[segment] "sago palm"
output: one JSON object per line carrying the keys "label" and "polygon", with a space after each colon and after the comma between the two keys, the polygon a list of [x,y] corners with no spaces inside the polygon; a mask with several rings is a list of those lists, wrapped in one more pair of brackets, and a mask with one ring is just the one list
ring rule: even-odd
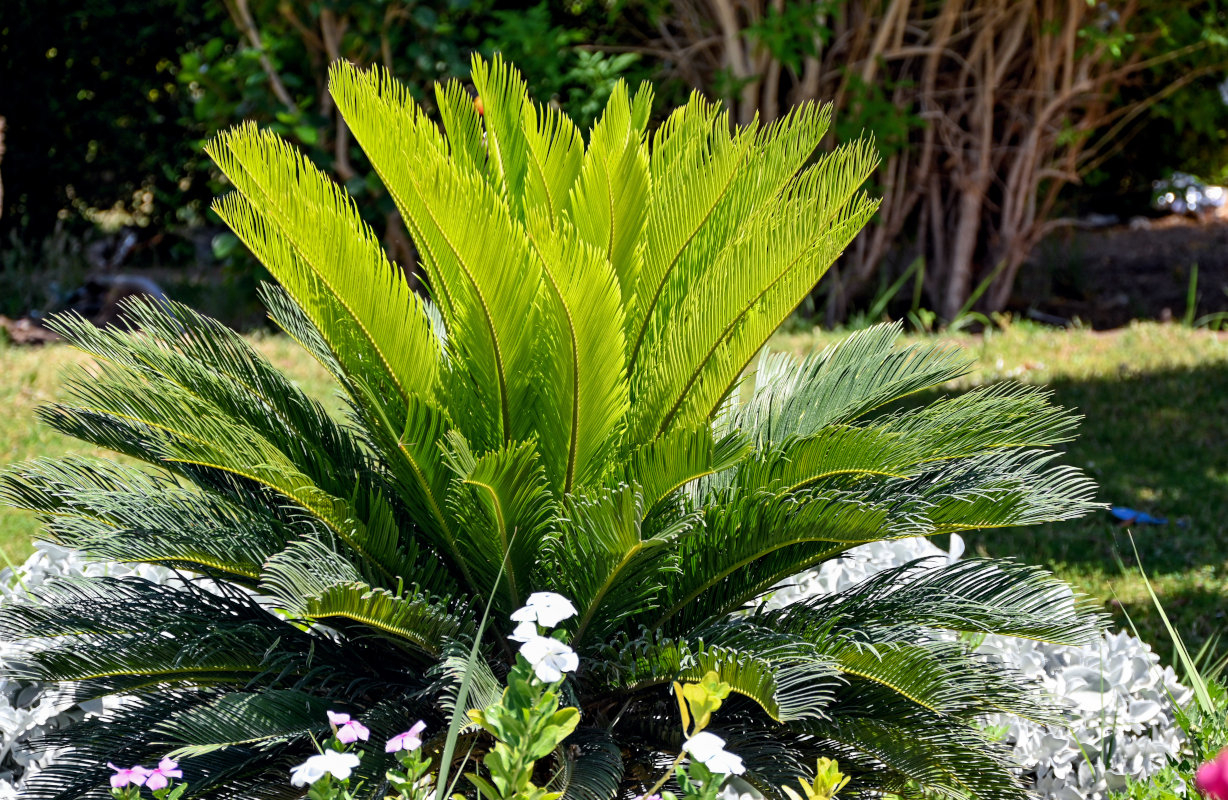
{"label": "sago palm", "polygon": [[[875,327],[804,361],[755,355],[876,209],[859,188],[877,163],[870,144],[855,141],[818,156],[830,109],[803,105],[772,125],[732,129],[726,112],[696,95],[649,133],[651,90],[618,88],[586,140],[559,111],[531,102],[519,74],[500,61],[472,63],[483,115],[458,83],[435,87],[442,130],[386,72],[334,65],[330,91],[410,228],[429,287],[429,301],[414,293],[342,190],[277,137],[247,124],[220,136],[207,148],[235,189],[214,208],[281,283],[264,294],[272,319],[334,376],[348,410],[335,416],[282,375],[241,337],[183,307],[135,303],[128,308],[135,334],[61,318],[58,328],[98,363],[71,383],[72,402],[47,406],[42,417],[60,431],[146,463],[144,470],[79,457],[19,465],[4,481],[7,501],[41,513],[48,537],[101,558],[171,566],[185,575],[173,585],[99,578],[51,587],[0,613],[0,634],[30,641],[24,675],[68,684],[78,697],[129,696],[118,710],[55,734],[48,744],[67,748],[30,788],[31,798],[102,796],[110,761],[132,763],[179,751],[194,796],[288,797],[287,772],[326,730],[325,709],[359,715],[378,740],[423,717],[441,737],[487,600],[493,601],[468,702],[480,707],[497,691],[513,657],[508,616],[533,591],[561,592],[580,610],[565,626],[582,665],[565,689],[583,714],[579,729],[550,760],[554,786],[578,800],[631,796],[678,751],[681,732],[670,684],[716,670],[736,691],[711,725],[747,763],[747,778],[768,796],[828,755],[853,779],[845,793],[1020,798],[1005,755],[976,724],[987,711],[1047,715],[1046,704],[1008,666],[971,658],[962,631],[1083,642],[1099,624],[1050,574],[1008,562],[925,564],[879,576],[850,591],[773,611],[755,602],[783,581],[865,542],[1070,518],[1089,509],[1092,486],[1074,470],[1049,464],[1074,422],[1038,389],[995,386],[912,409],[895,401],[964,374],[969,360],[937,346],[896,347],[897,328]],[[376,746],[360,766],[366,795],[380,796],[387,760]]]}

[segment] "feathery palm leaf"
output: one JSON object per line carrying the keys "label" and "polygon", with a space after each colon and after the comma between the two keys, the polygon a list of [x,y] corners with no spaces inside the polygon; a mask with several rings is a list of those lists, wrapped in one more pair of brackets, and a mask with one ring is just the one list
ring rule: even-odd
{"label": "feathery palm leaf", "polygon": [[[483,113],[456,82],[435,88],[440,128],[385,71],[333,65],[331,94],[411,230],[429,294],[413,295],[400,267],[388,262],[349,196],[276,136],[246,124],[218,137],[208,149],[236,190],[216,202],[218,212],[281,284],[261,291],[274,321],[333,375],[347,409],[336,416],[305,395],[237,335],[177,304],[129,303],[130,331],[97,330],[77,318],[59,319],[57,329],[99,363],[72,379],[68,399],[41,412],[56,429],[140,460],[140,470],[78,457],[18,465],[0,479],[0,497],[44,517],[47,537],[97,557],[170,566],[185,573],[170,585],[100,578],[55,585],[0,610],[0,636],[25,640],[24,677],[67,682],[74,697],[130,696],[105,722],[89,719],[48,739],[66,755],[29,787],[31,798],[105,797],[107,758],[134,762],[179,752],[194,797],[295,797],[285,771],[309,752],[329,707],[360,716],[378,738],[421,718],[441,732],[455,705],[468,651],[477,644],[469,704],[497,699],[511,659],[508,614],[535,590],[566,593],[580,612],[565,628],[583,667],[564,687],[584,721],[553,759],[551,785],[573,800],[635,796],[682,745],[670,684],[715,670],[735,691],[712,723],[748,764],[747,780],[771,797],[822,755],[839,759],[852,794],[1022,799],[1003,752],[976,729],[978,716],[1000,709],[1044,719],[1044,699],[1007,667],[974,659],[957,634],[990,632],[1076,643],[1096,635],[1098,618],[1048,573],[1007,562],[917,563],[784,609],[762,601],[781,583],[862,543],[1067,518],[1091,509],[1092,484],[1073,469],[1052,465],[1053,445],[1069,439],[1077,420],[1036,389],[992,386],[918,407],[907,398],[967,372],[966,356],[934,344],[897,348],[898,326],[876,326],[807,359],[755,355],[876,208],[860,189],[877,162],[864,141],[817,153],[830,125],[829,108],[803,105],[770,125],[731,128],[726,111],[696,95],[652,132],[652,89],[617,86],[587,138],[560,112],[531,101],[516,70],[497,58],[472,64]],[[360,795],[380,798],[388,759],[376,752],[359,767]],[[496,616],[475,643],[487,597]]]}

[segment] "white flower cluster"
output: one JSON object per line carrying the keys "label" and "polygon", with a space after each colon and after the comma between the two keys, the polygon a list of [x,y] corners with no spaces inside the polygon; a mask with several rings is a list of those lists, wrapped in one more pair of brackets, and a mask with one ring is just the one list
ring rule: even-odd
{"label": "white flower cluster", "polygon": [[552,637],[540,634],[538,626],[549,629],[578,613],[573,604],[564,596],[551,592],[540,592],[530,595],[525,606],[511,613],[511,619],[519,624],[508,638],[521,644],[519,652],[533,668],[538,679],[544,683],[552,683],[562,680],[564,674],[575,671],[579,665],[578,655],[568,646]]}
{"label": "white flower cluster", "polygon": [[[87,717],[99,715],[123,702],[116,698],[75,704],[53,688],[36,683],[0,678],[0,800],[19,797],[25,780],[47,765],[55,753],[36,756],[37,744],[47,733]],[[21,599],[26,593],[51,580],[68,577],[137,575],[159,583],[166,581],[171,573],[167,570],[145,565],[132,566],[86,560],[77,551],[47,543],[38,543],[34,554],[15,571],[8,568],[0,571],[0,604]],[[22,649],[16,643],[0,641],[0,666],[11,667],[20,664]]]}
{"label": "white flower cluster", "polygon": [[[1144,780],[1162,768],[1168,756],[1179,753],[1185,737],[1173,718],[1176,708],[1190,702],[1191,690],[1181,685],[1171,667],[1160,668],[1158,655],[1144,642],[1124,632],[1103,635],[1098,643],[1081,647],[1062,646],[1003,636],[987,636],[977,651],[986,657],[1012,664],[1068,708],[1066,727],[1047,726],[1005,715],[994,715],[985,722],[1003,732],[1003,740],[1012,745],[1026,782],[1045,800],[1104,800],[1111,791],[1124,788],[1128,778]],[[787,581],[767,602],[779,607],[809,597],[843,590],[882,570],[923,557],[938,556],[953,564],[963,553],[963,541],[955,535],[949,554],[922,537],[875,543],[852,549],[847,555]]]}

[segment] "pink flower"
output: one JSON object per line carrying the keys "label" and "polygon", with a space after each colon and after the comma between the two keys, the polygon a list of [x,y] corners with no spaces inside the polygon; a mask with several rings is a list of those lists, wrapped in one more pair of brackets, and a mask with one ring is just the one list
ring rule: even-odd
{"label": "pink flower", "polygon": [[167,757],[163,757],[157,768],[149,772],[144,785],[152,791],[158,791],[166,788],[169,784],[169,778],[182,778],[182,773],[178,768],[177,762]]}
{"label": "pink flower", "polygon": [[120,768],[109,762],[106,764],[117,773],[110,777],[110,785],[114,788],[123,788],[130,785],[141,786],[145,784],[146,780],[151,771],[139,765],[129,768]]}
{"label": "pink flower", "polygon": [[395,736],[387,742],[385,752],[392,753],[402,751],[415,751],[422,745],[421,735],[426,727],[426,723],[420,720],[407,731]]}
{"label": "pink flower", "polygon": [[1228,800],[1228,748],[1226,748],[1214,759],[1200,766],[1195,775],[1195,788],[1203,795],[1211,800]]}
{"label": "pink flower", "polygon": [[649,795],[642,796],[637,800],[662,800],[661,795],[657,794],[653,794]]}
{"label": "pink flower", "polygon": [[327,713],[330,724],[335,731],[338,741],[344,744],[349,744],[361,740],[369,740],[369,729],[358,721],[354,720],[347,714],[334,712],[330,710]]}

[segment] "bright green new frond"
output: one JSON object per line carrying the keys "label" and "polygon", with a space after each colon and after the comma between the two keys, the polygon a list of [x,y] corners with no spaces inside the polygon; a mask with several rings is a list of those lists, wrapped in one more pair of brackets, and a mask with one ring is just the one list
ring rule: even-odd
{"label": "bright green new frond", "polygon": [[645,133],[652,97],[652,89],[645,83],[632,99],[624,82],[616,84],[603,113],[593,128],[569,202],[570,218],[582,238],[599,251],[611,265],[619,282],[624,306],[628,306],[636,290],[643,255],[641,241],[651,194],[651,183]]}
{"label": "bright green new frond", "polygon": [[660,188],[676,186],[687,176],[685,170],[703,159],[714,128],[723,132],[728,128],[727,113],[722,114],[722,104],[707,99],[696,89],[689,96],[686,105],[676,108],[652,134],[650,160],[652,172]]}
{"label": "bright green new frond", "polygon": [[[739,169],[745,168],[750,158],[754,137],[752,132],[729,133],[728,111],[716,116],[710,115],[711,106],[694,94],[681,118],[668,120],[666,133],[655,138],[652,156],[653,196],[645,232],[646,243],[642,273],[638,279],[635,300],[630,307],[627,321],[630,340],[629,367],[634,369],[653,311],[680,258],[721,202],[727,200],[730,187]],[[678,142],[685,137],[692,141]]]}
{"label": "bright green new frond", "polygon": [[642,370],[633,375],[636,415],[632,424],[632,435],[638,442],[665,432],[676,419],[685,424],[709,420],[755,354],[804,297],[874,211],[877,203],[853,195],[877,162],[866,145],[838,150],[793,182],[771,212],[743,221],[741,229],[715,262],[676,299],[664,303],[675,310],[662,325],[660,335],[648,340]]}
{"label": "bright green new frond", "polygon": [[640,488],[646,510],[651,510],[676,491],[699,479],[731,468],[743,460],[749,452],[749,442],[735,432],[716,441],[712,430],[707,424],[693,427],[676,427],[664,436],[635,449],[628,460],[624,480]]}
{"label": "bright green new frond", "polygon": [[480,173],[485,172],[487,155],[483,139],[484,132],[481,118],[470,95],[460,81],[452,80],[446,83],[435,83],[435,97],[446,136],[450,155],[460,169],[471,172]]}
{"label": "bright green new frond", "polygon": [[545,302],[541,318],[554,326],[564,355],[556,360],[558,372],[540,393],[549,403],[539,410],[545,418],[537,423],[543,432],[556,422],[560,431],[555,437],[544,437],[544,455],[548,460],[565,459],[559,472],[562,491],[571,491],[574,485],[593,485],[608,468],[606,458],[628,407],[628,388],[624,373],[623,320],[618,285],[609,262],[595,249],[578,237],[573,227],[564,219],[554,223],[542,214],[530,212],[528,233],[542,265],[552,297]]}
{"label": "bright green new frond", "polygon": [[526,171],[529,165],[529,156],[524,123],[525,106],[529,103],[526,84],[522,76],[497,53],[489,62],[475,53],[471,60],[471,76],[483,107],[482,118],[485,124],[488,169],[492,183],[501,190],[514,216],[523,218]]}
{"label": "bright green new frond", "polygon": [[540,266],[504,196],[480,174],[467,172],[449,158],[440,133],[420,113],[405,89],[377,68],[365,73],[341,61],[330,70],[330,89],[347,122],[372,161],[412,231],[433,292],[438,299],[448,328],[449,346],[465,364],[471,376],[457,388],[471,395],[476,387],[487,414],[472,420],[454,417],[470,441],[483,447],[497,447],[510,440],[529,409],[538,343],[535,339],[535,306],[544,288]]}
{"label": "bright green new frond", "polygon": [[[694,296],[717,263],[729,256],[729,248],[744,238],[753,227],[766,224],[779,209],[783,193],[794,182],[830,124],[831,108],[805,104],[763,130],[754,125],[730,137],[725,114],[710,122],[710,111],[694,98],[679,122],[661,137],[666,151],[661,176],[654,170],[654,212],[660,237],[649,236],[650,249],[658,246],[664,251],[641,283],[636,303],[630,369],[637,384],[644,352],[660,348],[667,324],[678,315],[680,303]],[[687,122],[688,114],[709,122],[710,130],[700,132]],[[679,136],[692,139],[684,148],[673,144]],[[823,223],[807,214],[805,221],[821,227]],[[719,301],[721,297],[714,295],[703,299]],[[700,214],[690,216],[697,206]],[[651,374],[651,365],[642,365]]]}
{"label": "bright green new frond", "polygon": [[[339,305],[364,335],[403,398],[413,393],[432,396],[441,352],[419,298],[410,290],[403,271],[388,261],[376,235],[362,220],[350,197],[303,156],[274,134],[248,124],[221,134],[205,149],[243,196],[227,195],[213,207],[302,307],[328,340],[335,323],[331,317]],[[352,357],[349,352],[333,350],[344,363]],[[328,294],[331,302],[319,300],[319,294]]]}
{"label": "bright green new frond", "polygon": [[[480,597],[494,593],[501,599],[495,605],[506,613],[519,607],[528,595],[535,564],[548,545],[555,516],[555,502],[551,495],[533,442],[527,442],[475,456],[460,436],[450,435],[448,439],[450,465],[458,477],[449,494],[449,505],[457,522],[458,548],[475,582],[474,591]],[[503,578],[495,585],[501,571]]]}
{"label": "bright green new frond", "polygon": [[584,143],[579,131],[567,116],[559,110],[550,106],[541,106],[526,99],[524,107],[524,131],[528,148],[528,164],[524,187],[526,213],[535,210],[553,220],[560,220],[568,207],[570,192],[579,174],[584,155]]}

